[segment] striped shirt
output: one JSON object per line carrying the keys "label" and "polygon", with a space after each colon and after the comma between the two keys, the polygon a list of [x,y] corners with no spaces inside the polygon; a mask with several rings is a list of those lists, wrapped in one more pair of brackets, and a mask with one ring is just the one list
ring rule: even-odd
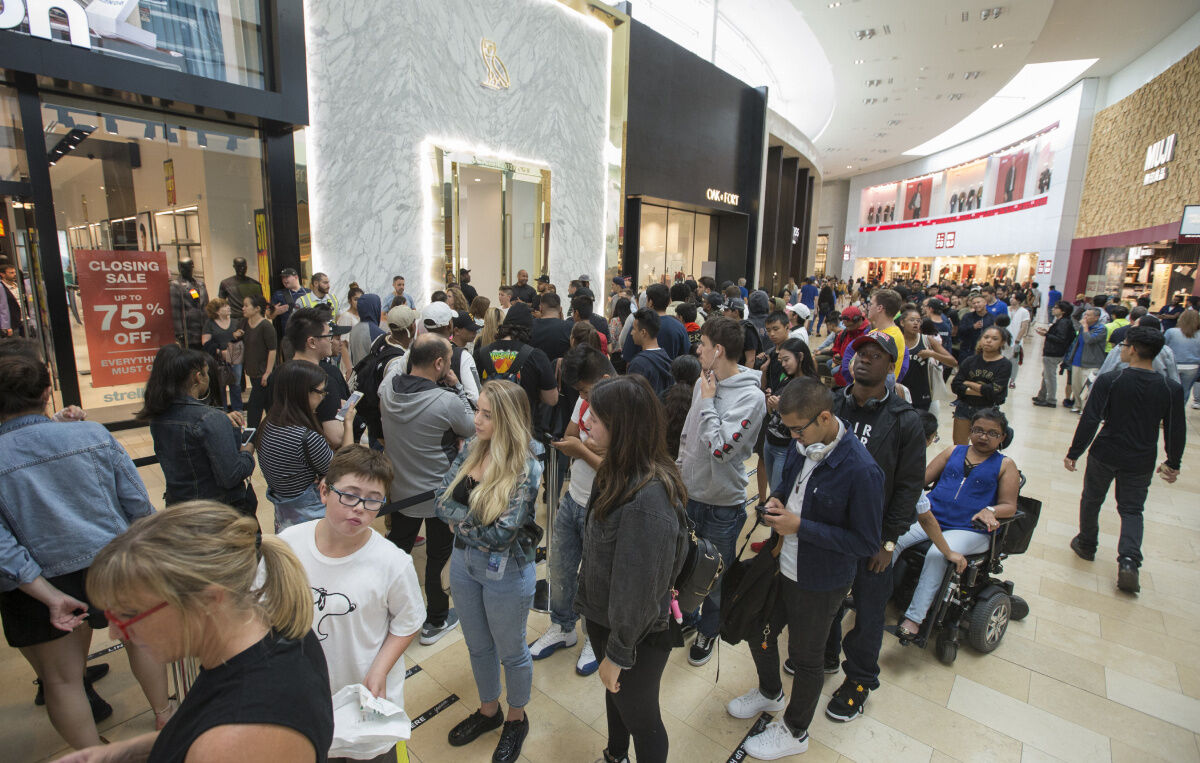
{"label": "striped shirt", "polygon": [[297,497],[327,472],[334,453],[323,435],[309,428],[296,426],[275,426],[264,420],[257,448],[258,462],[271,492],[281,500]]}

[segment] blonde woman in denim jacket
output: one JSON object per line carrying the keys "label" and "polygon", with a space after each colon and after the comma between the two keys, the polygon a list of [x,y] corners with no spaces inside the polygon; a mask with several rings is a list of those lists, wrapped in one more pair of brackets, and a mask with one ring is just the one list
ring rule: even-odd
{"label": "blonde woman in denim jacket", "polygon": [[[540,445],[532,441],[529,400],[520,386],[507,380],[488,381],[481,391],[475,416],[476,436],[467,442],[436,492],[436,514],[450,526],[455,536],[450,568],[451,591],[461,622],[482,707],[450,731],[449,744],[462,747],[492,729],[504,727],[492,761],[503,763],[517,760],[530,725],[524,709],[530,698],[532,682],[532,661],[526,639],[526,622],[536,583],[535,550],[542,532],[534,522],[535,504],[542,471]],[[501,664],[504,668],[509,709],[505,717],[499,708]]]}

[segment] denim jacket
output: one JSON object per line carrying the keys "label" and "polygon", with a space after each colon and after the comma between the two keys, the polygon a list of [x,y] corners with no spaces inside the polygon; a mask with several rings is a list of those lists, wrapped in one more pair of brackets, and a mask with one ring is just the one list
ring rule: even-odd
{"label": "denim jacket", "polygon": [[456,537],[471,546],[486,551],[509,551],[526,563],[534,563],[536,547],[543,533],[534,521],[536,498],[543,468],[539,456],[545,451],[541,444],[531,440],[530,454],[526,461],[526,474],[511,496],[506,511],[491,525],[479,525],[467,506],[454,500],[446,488],[458,473],[476,439],[472,437],[464,446],[443,478],[441,486],[435,490],[436,516],[449,524],[453,524]]}
{"label": "denim jacket", "polygon": [[0,590],[10,591],[41,576],[54,577],[87,568],[101,548],[127,529],[131,520],[154,513],[148,495],[129,455],[101,424],[90,422],[56,423],[39,414],[16,417],[0,425]]}
{"label": "denim jacket", "polygon": [[245,480],[252,475],[255,463],[252,454],[240,450],[238,433],[223,412],[193,398],[180,398],[165,412],[152,420],[150,426],[154,449],[163,472],[166,485],[165,502],[168,506],[183,501],[198,499],[218,500],[239,509],[246,496]]}

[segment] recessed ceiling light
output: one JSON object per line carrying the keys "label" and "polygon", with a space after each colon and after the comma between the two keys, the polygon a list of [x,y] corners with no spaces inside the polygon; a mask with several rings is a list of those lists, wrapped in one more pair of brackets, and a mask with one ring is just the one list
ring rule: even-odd
{"label": "recessed ceiling light", "polygon": [[882,80],[878,79],[870,79],[865,81],[865,85],[868,87],[876,87],[882,85]]}
{"label": "recessed ceiling light", "polygon": [[854,33],[855,38],[859,40],[872,39],[876,34],[876,30],[872,28],[856,30]]}
{"label": "recessed ceiling light", "polygon": [[1004,47],[1004,43],[1002,41],[1001,43],[993,44],[992,47],[994,49],[999,49]]}
{"label": "recessed ceiling light", "polygon": [[475,183],[476,182],[481,182],[481,178],[476,177],[476,178],[473,179]]}
{"label": "recessed ceiling light", "polygon": [[846,165],[846,169],[851,169],[853,168],[852,165]]}
{"label": "recessed ceiling light", "polygon": [[864,98],[863,103],[867,105],[872,105],[878,102],[878,98]]}
{"label": "recessed ceiling light", "polygon": [[968,71],[963,74],[963,79],[966,80],[976,79],[980,76],[981,72],[977,70],[975,71]]}
{"label": "recessed ceiling light", "polygon": [[828,8],[832,9],[835,8],[840,7],[841,3],[842,2],[832,2],[828,4]]}
{"label": "recessed ceiling light", "polygon": [[853,62],[856,64],[862,64],[866,61],[863,59],[857,59]]}
{"label": "recessed ceiling light", "polygon": [[948,100],[955,101],[961,100],[964,94],[962,93],[952,93],[947,96]]}
{"label": "recessed ceiling light", "polygon": [[896,126],[900,124],[900,120],[894,119],[893,120],[889,120],[887,124],[890,126]]}

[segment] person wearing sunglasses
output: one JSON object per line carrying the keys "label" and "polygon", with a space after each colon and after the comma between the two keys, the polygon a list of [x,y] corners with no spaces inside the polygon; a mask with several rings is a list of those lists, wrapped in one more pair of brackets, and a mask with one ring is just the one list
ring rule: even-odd
{"label": "person wearing sunglasses", "polygon": [[[917,635],[944,576],[947,564],[954,564],[960,574],[967,566],[965,555],[984,552],[988,547],[991,533],[999,528],[999,519],[1012,516],[1016,511],[1020,477],[1015,463],[1000,452],[1008,427],[1007,418],[995,407],[975,411],[970,421],[969,445],[955,445],[945,450],[928,463],[925,474],[925,484],[937,483],[927,495],[930,511],[918,513],[916,523],[897,540],[893,554],[893,561],[907,548],[927,539],[933,543],[925,558],[919,580],[910,604],[896,632],[902,641]],[[976,522],[987,528],[981,530]]]}
{"label": "person wearing sunglasses", "polygon": [[[257,435],[258,460],[268,487],[267,496],[275,506],[275,529],[277,533],[292,525],[321,518],[325,509],[317,484],[328,471],[334,452],[321,430],[316,411],[328,395],[328,375],[320,366],[306,360],[293,360],[283,365],[272,377],[273,403]],[[352,445],[354,410],[351,406],[342,423],[342,436],[339,447]]]}
{"label": "person wearing sunglasses", "polygon": [[256,521],[212,500],[184,502],[137,522],[98,553],[88,574],[87,591],[95,604],[104,608],[113,635],[164,663],[194,658],[202,668],[174,715],[160,730],[102,746],[86,748],[60,759],[62,763],[93,763],[100,761],[242,760],[263,763],[315,763],[325,761],[333,739],[333,717],[326,660],[313,630],[313,597],[304,569],[286,543],[275,537],[261,535]]}
{"label": "person wearing sunglasses", "polygon": [[[388,499],[395,471],[385,453],[354,445],[335,454],[319,490],[325,509],[325,517],[288,528],[278,536],[291,547],[307,574],[314,596],[314,628],[328,663],[330,692],[335,694],[346,686],[361,684],[375,695],[403,707],[404,653],[418,635],[427,616],[412,557],[370,527]],[[353,740],[355,749],[330,748],[330,760],[367,760],[383,763],[395,760],[396,739],[381,739],[368,749],[362,740]]]}
{"label": "person wearing sunglasses", "polygon": [[[101,743],[95,721],[112,714],[112,708],[85,683],[84,674],[93,630],[107,626],[104,616],[85,591],[85,579],[97,553],[137,519],[154,513],[148,494],[127,452],[101,424],[84,421],[57,424],[45,415],[52,391],[50,371],[29,340],[8,338],[0,350],[0,615],[7,644],[19,650],[40,680],[50,721],[66,743],[77,749]],[[165,670],[137,645],[126,645],[131,669],[161,724],[170,714]]]}

